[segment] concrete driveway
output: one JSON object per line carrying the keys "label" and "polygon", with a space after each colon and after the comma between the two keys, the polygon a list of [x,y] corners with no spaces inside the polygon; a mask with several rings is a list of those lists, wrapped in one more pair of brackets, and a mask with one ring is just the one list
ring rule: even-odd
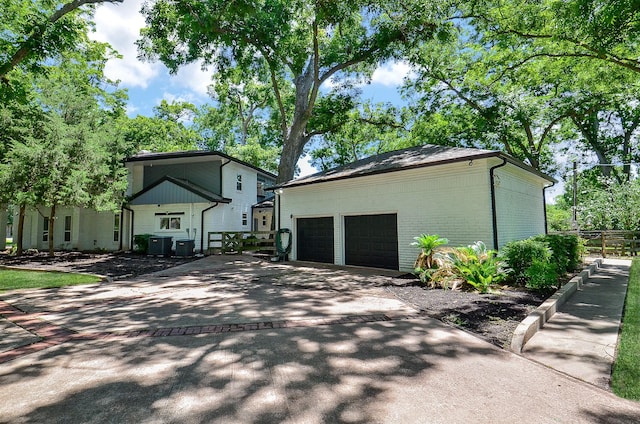
{"label": "concrete driveway", "polygon": [[[637,422],[640,417],[640,404],[615,398],[612,394],[495,347],[472,336],[420,315],[390,295],[383,287],[393,278],[359,270],[264,263],[249,257],[210,257],[139,280],[52,290],[22,291],[0,295],[0,311],[5,317],[0,348],[0,422],[15,423],[212,423],[468,423],[473,422],[512,423],[596,423]],[[32,344],[36,336],[45,336],[41,342]]]}

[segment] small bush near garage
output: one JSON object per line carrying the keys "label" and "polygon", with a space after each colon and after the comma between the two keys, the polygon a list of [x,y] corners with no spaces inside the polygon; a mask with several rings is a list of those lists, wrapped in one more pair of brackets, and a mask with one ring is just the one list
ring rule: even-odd
{"label": "small bush near garage", "polygon": [[537,290],[545,290],[557,286],[559,277],[564,275],[568,272],[576,270],[579,265],[583,249],[580,239],[573,235],[541,235],[524,240],[508,243],[501,251],[500,256],[505,263],[508,279],[513,284],[523,286]]}
{"label": "small bush near garage", "polygon": [[412,245],[422,249],[415,264],[415,273],[423,283],[431,288],[439,287],[445,289],[470,288],[481,293],[488,293],[491,286],[501,280],[503,276],[495,251],[489,250],[483,242],[479,241],[471,245],[454,249],[441,247],[449,241],[437,235],[421,234]]}
{"label": "small bush near garage", "polygon": [[579,267],[584,250],[584,245],[582,239],[575,235],[551,234],[536,236],[534,240],[542,241],[548,245],[552,252],[550,260],[557,268],[558,273],[562,274],[574,271]]}

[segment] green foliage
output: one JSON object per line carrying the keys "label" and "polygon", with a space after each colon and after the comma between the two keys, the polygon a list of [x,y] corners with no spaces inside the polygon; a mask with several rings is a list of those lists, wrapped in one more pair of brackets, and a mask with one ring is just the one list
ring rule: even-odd
{"label": "green foliage", "polygon": [[481,293],[487,293],[492,285],[499,282],[503,277],[502,273],[499,269],[499,261],[496,256],[497,252],[488,249],[482,241],[478,241],[472,245],[458,248],[455,252],[450,255],[454,271],[458,273],[464,280],[476,290]]}
{"label": "green foliage", "polygon": [[614,179],[601,177],[591,182],[581,178],[579,182],[579,192],[577,216],[580,228],[586,230],[623,230],[636,231],[640,229],[640,179],[619,183]]}
{"label": "green foliage", "polygon": [[555,264],[537,259],[535,259],[529,267],[525,270],[524,274],[527,280],[526,287],[536,290],[546,290],[557,286],[558,282],[558,275]]}
{"label": "green foliage", "polygon": [[139,235],[134,235],[134,250],[136,253],[140,253],[144,254],[148,253],[149,243],[150,237],[152,237],[152,234],[137,234]]}
{"label": "green foliage", "polygon": [[572,213],[570,209],[560,205],[556,204],[547,204],[547,221],[549,229],[552,232],[567,231],[571,230]]}
{"label": "green foliage", "polygon": [[[430,39],[437,33],[445,34],[447,25],[438,26],[448,2],[431,2],[427,8],[422,1],[356,1],[348,2],[332,0],[322,2],[278,0],[259,2],[244,0],[234,2],[231,8],[226,0],[215,0],[195,3],[188,0],[159,0],[146,3],[142,9],[147,25],[141,32],[142,38],[138,43],[141,55],[151,60],[161,60],[173,74],[182,66],[200,59],[215,70],[217,80],[228,82],[226,89],[233,96],[242,87],[247,89],[245,98],[228,100],[219,97],[222,110],[233,104],[243,106],[235,122],[239,141],[252,133],[236,123],[250,123],[255,115],[245,106],[254,105],[265,110],[278,133],[278,142],[282,147],[278,170],[279,183],[293,178],[297,162],[312,137],[321,136],[347,122],[344,115],[357,104],[355,84],[370,77],[377,64],[400,56],[402,51]],[[269,87],[268,93],[260,88],[261,83]]]}
{"label": "green foliage", "polygon": [[541,241],[550,247],[552,254],[548,261],[554,265],[558,273],[562,274],[576,270],[580,264],[584,248],[582,241],[578,236],[574,235],[548,234],[535,237],[534,240]]}
{"label": "green foliage", "polygon": [[440,237],[439,235],[434,235],[422,234],[419,236],[414,238],[415,242],[412,242],[411,245],[420,248],[421,252],[418,257],[413,267],[425,270],[432,268],[433,264],[433,256],[436,248],[448,243],[448,239]]}
{"label": "green foliage", "polygon": [[640,350],[640,259],[634,259],[629,274],[629,280],[624,312],[616,359],[613,367],[611,383],[612,389],[617,396],[638,401],[640,400],[640,355],[637,354]]}
{"label": "green foliage", "polygon": [[531,238],[526,240],[510,242],[503,247],[500,252],[500,256],[506,266],[506,271],[510,279],[515,283],[519,285],[526,285],[528,280],[527,271],[533,264],[534,262],[549,263],[552,255],[551,248],[544,242]]}

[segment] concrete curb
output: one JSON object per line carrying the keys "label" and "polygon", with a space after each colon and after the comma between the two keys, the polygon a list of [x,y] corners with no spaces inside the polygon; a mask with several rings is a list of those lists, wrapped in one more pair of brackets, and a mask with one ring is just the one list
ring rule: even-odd
{"label": "concrete curb", "polygon": [[558,290],[520,323],[513,334],[510,349],[512,352],[520,354],[524,346],[533,336],[538,331],[543,327],[546,322],[550,320],[560,306],[566,302],[598,269],[601,265],[604,259],[596,259],[594,262]]}

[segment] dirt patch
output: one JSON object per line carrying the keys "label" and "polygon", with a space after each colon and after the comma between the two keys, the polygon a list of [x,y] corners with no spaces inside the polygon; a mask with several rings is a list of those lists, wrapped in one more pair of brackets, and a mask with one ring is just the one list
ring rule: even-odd
{"label": "dirt patch", "polygon": [[124,280],[159,271],[189,262],[197,258],[173,257],[158,257],[132,253],[93,253],[71,252],[56,252],[55,256],[51,257],[47,253],[40,252],[23,255],[19,257],[0,253],[0,265],[34,269],[53,270],[95,274],[108,277],[114,280]]}

